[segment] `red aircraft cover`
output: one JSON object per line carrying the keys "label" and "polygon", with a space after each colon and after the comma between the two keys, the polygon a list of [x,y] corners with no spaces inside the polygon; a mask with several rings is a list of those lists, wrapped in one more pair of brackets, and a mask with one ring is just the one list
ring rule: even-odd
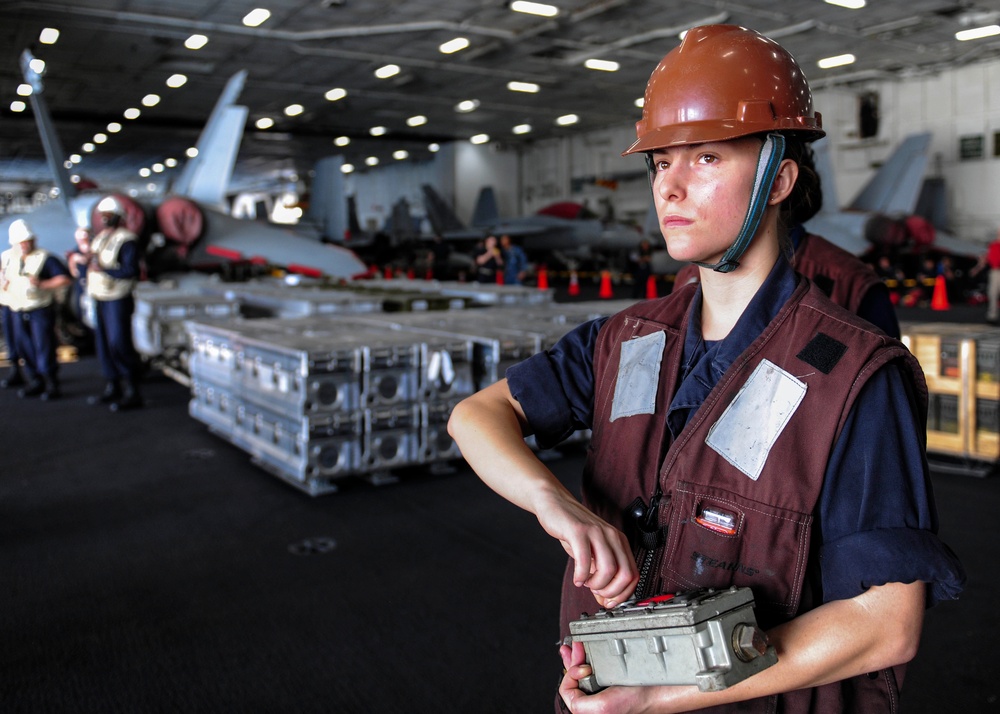
{"label": "red aircraft cover", "polygon": [[156,217],[159,228],[167,240],[175,244],[177,252],[180,257],[185,257],[190,249],[203,235],[205,223],[204,216],[199,206],[189,199],[181,197],[170,197],[163,201],[156,209]]}

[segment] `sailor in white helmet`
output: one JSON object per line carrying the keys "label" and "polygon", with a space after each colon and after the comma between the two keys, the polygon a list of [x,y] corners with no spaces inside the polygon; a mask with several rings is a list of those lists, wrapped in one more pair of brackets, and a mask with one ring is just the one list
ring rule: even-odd
{"label": "sailor in white helmet", "polygon": [[9,275],[16,273],[18,248],[12,246],[0,254],[0,322],[2,322],[3,338],[6,346],[7,358],[11,366],[9,373],[0,380],[0,388],[9,389],[23,386],[25,382],[20,366],[20,355],[17,348],[17,342],[15,328],[15,316],[11,307],[12,297],[9,290],[10,284]]}
{"label": "sailor in white helmet", "polygon": [[92,403],[107,403],[114,412],[142,406],[138,385],[141,363],[133,344],[131,323],[134,310],[133,288],[139,276],[139,249],[137,236],[125,226],[125,209],[119,199],[109,196],[102,199],[97,205],[101,225],[94,227],[98,231],[90,243],[90,262],[86,279],[86,289],[95,306],[95,343],[102,370],[107,382],[104,391],[91,399]]}
{"label": "sailor in white helmet", "polygon": [[34,232],[26,221],[18,219],[9,226],[9,241],[12,248],[10,262],[4,269],[4,279],[14,317],[14,338],[19,354],[23,358],[28,384],[18,391],[21,397],[39,396],[46,400],[60,396],[56,352],[57,340],[55,330],[56,313],[54,304],[56,291],[72,282],[65,266],[58,258],[37,247]]}

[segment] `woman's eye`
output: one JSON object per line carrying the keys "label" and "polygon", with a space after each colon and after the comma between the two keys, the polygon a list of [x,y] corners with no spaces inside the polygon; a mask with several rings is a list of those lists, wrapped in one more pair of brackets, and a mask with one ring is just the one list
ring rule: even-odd
{"label": "woman's eye", "polygon": [[719,159],[713,155],[708,154],[700,156],[701,163],[707,163],[709,164],[714,163]]}

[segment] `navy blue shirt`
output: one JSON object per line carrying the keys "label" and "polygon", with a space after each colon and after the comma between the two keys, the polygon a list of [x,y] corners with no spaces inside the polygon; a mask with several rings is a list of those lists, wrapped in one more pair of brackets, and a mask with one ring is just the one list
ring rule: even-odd
{"label": "navy blue shirt", "polygon": [[[851,598],[870,587],[892,582],[927,581],[928,603],[956,597],[964,581],[964,573],[955,555],[937,537],[937,518],[921,436],[924,427],[907,386],[897,366],[890,364],[878,370],[862,389],[829,460],[821,494],[814,517],[814,542],[818,547],[823,601]],[[594,392],[593,349],[606,317],[580,325],[547,352],[540,353],[506,370],[509,389],[520,404],[541,447],[553,445],[576,430],[592,428]],[[798,278],[787,261],[781,257],[727,338],[707,344],[702,338],[700,322],[701,288],[692,302],[682,361],[684,374],[668,410],[668,427],[676,437],[729,366],[757,337],[780,310],[794,290]]]}

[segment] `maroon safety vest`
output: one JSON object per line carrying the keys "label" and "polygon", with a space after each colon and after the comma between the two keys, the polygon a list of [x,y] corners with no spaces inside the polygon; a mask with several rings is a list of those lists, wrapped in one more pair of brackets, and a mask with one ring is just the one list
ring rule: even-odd
{"label": "maroon safety vest", "polygon": [[[594,356],[595,396],[593,434],[583,483],[584,503],[602,517],[623,530],[637,548],[639,569],[649,568],[645,595],[704,587],[748,586],[754,591],[758,620],[768,628],[814,607],[809,580],[816,576],[810,531],[829,455],[858,394],[870,375],[890,361],[897,361],[911,381],[923,421],[926,416],[926,386],[919,365],[901,343],[873,330],[870,324],[832,303],[809,280],[802,280],[776,317],[724,374],[673,444],[665,422],[667,409],[678,387],[688,311],[696,286],[682,288],[664,299],[640,302],[608,320],[599,334]],[[741,462],[752,448],[724,456],[705,442],[746,384],[746,400],[763,378],[781,372],[805,384],[804,393],[770,447],[755,480],[728,459]],[[901,667],[831,685],[721,708],[724,712],[895,712]],[[655,408],[649,413],[611,419],[623,342],[662,331],[666,338],[659,370]],[[642,537],[628,511],[637,496],[648,502],[657,488],[662,492],[657,525],[665,534],[653,552],[638,548]],[[590,591],[573,586],[571,566],[564,580],[562,622],[565,636],[569,621],[597,608]],[[732,533],[705,525],[704,514],[721,512],[731,518]],[[749,432],[755,427],[752,420],[743,420]]]}

